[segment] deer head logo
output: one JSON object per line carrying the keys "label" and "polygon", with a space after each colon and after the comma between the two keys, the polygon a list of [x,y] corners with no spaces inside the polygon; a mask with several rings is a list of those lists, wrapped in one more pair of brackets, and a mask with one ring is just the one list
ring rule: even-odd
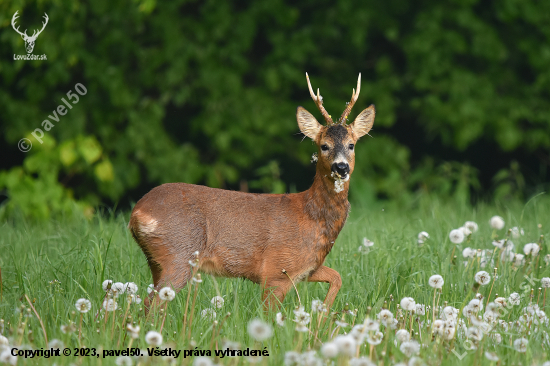
{"label": "deer head logo", "polygon": [[27,53],[32,53],[36,39],[38,36],[44,29],[47,24],[49,19],[46,13],[44,14],[45,21],[41,30],[40,31],[34,30],[34,31],[31,37],[26,34],[27,30],[23,32],[19,31],[19,27],[16,28],[16,24],[15,23],[18,16],[18,11],[16,11],[16,12],[12,18],[12,19],[11,23],[14,30],[21,35],[25,43],[25,46]]}

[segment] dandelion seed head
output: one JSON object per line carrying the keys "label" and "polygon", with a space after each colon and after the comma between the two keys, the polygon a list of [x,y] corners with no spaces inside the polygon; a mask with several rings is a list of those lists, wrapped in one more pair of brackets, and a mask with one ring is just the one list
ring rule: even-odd
{"label": "dandelion seed head", "polygon": [[191,279],[195,283],[201,283],[203,282],[201,276],[201,274],[199,273]]}
{"label": "dandelion seed head", "polygon": [[111,289],[111,290],[115,296],[119,296],[119,295],[124,293],[125,289],[124,283],[120,282],[116,282],[112,284]]}
{"label": "dandelion seed head", "polygon": [[306,325],[310,322],[311,316],[310,314],[304,311],[300,312],[297,312],[295,315],[295,322],[304,323],[302,324]]}
{"label": "dandelion seed head", "polygon": [[285,318],[283,314],[280,312],[279,311],[276,315],[276,323],[280,326],[284,326],[284,322]]}
{"label": "dandelion seed head", "polygon": [[334,358],[338,355],[339,351],[338,345],[334,342],[327,342],[322,345],[321,350],[321,354],[326,358]]}
{"label": "dandelion seed head", "polygon": [[525,254],[526,255],[530,255],[535,256],[539,254],[540,248],[538,244],[534,243],[529,243],[524,246],[523,250]]}
{"label": "dandelion seed head", "polygon": [[458,229],[459,231],[460,229],[463,233],[465,238],[472,234],[472,231],[468,228],[464,226],[463,226]]}
{"label": "dandelion seed head", "polygon": [[273,330],[271,326],[263,321],[259,319],[254,319],[248,323],[248,332],[252,337],[258,341],[263,341],[270,338],[273,334]]}
{"label": "dandelion seed head", "polygon": [[107,292],[108,291],[111,289],[113,282],[112,280],[104,280],[102,284],[103,291]]}
{"label": "dandelion seed head", "polygon": [[128,356],[120,356],[116,358],[115,363],[116,365],[121,366],[132,366],[133,364],[133,359]]}
{"label": "dandelion seed head", "polygon": [[356,349],[356,342],[353,336],[349,335],[339,335],[334,339],[334,343],[337,345],[339,353],[342,354],[352,357],[355,353]]}
{"label": "dandelion seed head", "polygon": [[370,332],[367,337],[367,342],[372,345],[377,345],[381,343],[383,339],[383,333],[379,331],[375,331],[377,332]]}
{"label": "dandelion seed head", "polygon": [[201,311],[201,317],[204,319],[210,320],[212,321],[216,319],[217,315],[216,311],[210,308],[206,308]]}
{"label": "dandelion seed head", "polygon": [[521,353],[525,353],[527,349],[528,343],[529,343],[527,339],[525,338],[519,338],[514,341],[513,344],[515,350]]}
{"label": "dandelion seed head", "polygon": [[471,233],[474,233],[478,231],[478,225],[476,222],[472,221],[466,221],[464,225],[464,227],[468,229]]}
{"label": "dandelion seed head", "polygon": [[10,364],[10,365],[14,366],[16,365],[18,360],[17,356],[13,356],[11,353],[11,349],[7,349],[1,352],[0,353],[0,363]]}
{"label": "dandelion seed head", "polygon": [[476,256],[476,251],[469,247],[466,247],[463,251],[462,253],[464,258],[474,258],[475,254]]}
{"label": "dandelion seed head", "polygon": [[369,359],[365,357],[362,357],[358,358],[353,358],[349,361],[349,365],[352,366],[376,366],[376,364],[369,360]]}
{"label": "dandelion seed head", "polygon": [[432,328],[434,333],[442,336],[445,325],[445,322],[442,320],[438,319],[433,322],[433,326]]}
{"label": "dandelion seed head", "polygon": [[308,328],[307,327],[304,323],[300,322],[297,322],[296,324],[295,331],[302,332],[308,332]]}
{"label": "dandelion seed head", "polygon": [[462,230],[458,229],[453,229],[449,234],[449,239],[450,239],[452,243],[459,244],[463,242],[464,240],[464,233]]}
{"label": "dandelion seed head", "polygon": [[219,309],[223,307],[224,305],[224,301],[223,297],[219,296],[216,296],[211,299],[211,303],[215,309],[216,308]]}
{"label": "dandelion seed head", "polygon": [[475,341],[481,341],[483,337],[483,332],[477,327],[473,326],[473,327],[468,328],[466,336],[468,336],[466,337]]}
{"label": "dandelion seed head", "polygon": [[520,295],[517,293],[515,292],[509,295],[508,301],[513,305],[519,305],[520,303]]}
{"label": "dandelion seed head", "polygon": [[525,262],[525,256],[522,254],[515,254],[514,257],[513,262],[515,266],[522,266]]}
{"label": "dandelion seed head", "polygon": [[404,329],[401,329],[396,332],[396,339],[401,343],[406,342],[410,340],[410,335],[408,331]]}
{"label": "dandelion seed head", "polygon": [[428,284],[433,288],[437,288],[435,289],[441,288],[443,287],[444,281],[443,277],[439,275],[432,275],[429,279]]}
{"label": "dandelion seed head", "polygon": [[124,284],[125,292],[131,295],[136,294],[138,290],[138,286],[133,282],[128,282]]}
{"label": "dandelion seed head", "polygon": [[486,285],[490,282],[491,278],[491,276],[485,271],[480,271],[476,273],[474,278],[477,283],[481,285]]}
{"label": "dandelion seed head", "polygon": [[214,365],[210,359],[210,358],[203,356],[198,356],[200,357],[195,357],[193,364],[193,366],[214,366]]}
{"label": "dandelion seed head", "polygon": [[401,300],[400,304],[403,309],[408,311],[412,311],[416,309],[416,305],[414,299],[411,297],[405,297]]}
{"label": "dandelion seed head", "polygon": [[117,310],[118,306],[117,302],[113,299],[107,299],[103,301],[103,310],[111,312]]}
{"label": "dandelion seed head", "polygon": [[150,284],[147,288],[147,293],[149,294],[154,291],[155,286],[153,285],[155,284]]}
{"label": "dandelion seed head", "polygon": [[327,308],[326,305],[320,300],[316,299],[312,301],[312,313],[319,312],[327,312]]}
{"label": "dandelion seed head", "polygon": [[425,231],[423,231],[419,233],[417,237],[418,239],[418,243],[421,244],[423,243],[430,238],[429,234]]}
{"label": "dandelion seed head", "polygon": [[175,297],[175,291],[170,287],[163,287],[159,292],[159,298],[164,301],[172,301]]}
{"label": "dandelion seed head", "polygon": [[550,286],[550,277],[543,277],[541,280],[541,287],[544,288],[549,288]]}
{"label": "dandelion seed head", "polygon": [[135,339],[139,338],[140,326],[136,325],[136,327],[129,323],[128,325],[127,323],[127,328],[126,328],[131,337],[131,338]]}
{"label": "dandelion seed head", "polygon": [[366,330],[371,331],[378,331],[380,327],[380,324],[376,321],[372,319],[368,318],[366,320],[365,326]]}
{"label": "dandelion seed head", "polygon": [[387,327],[388,326],[390,325],[393,320],[394,317],[392,312],[386,309],[382,309],[378,315],[378,318],[383,325]]}
{"label": "dandelion seed head", "polygon": [[82,299],[77,300],[75,306],[77,310],[81,313],[87,313],[91,308],[91,302],[88,300],[84,298],[80,298]]}
{"label": "dandelion seed head", "polygon": [[48,342],[48,348],[53,349],[55,350],[64,348],[64,344],[61,340],[57,339],[53,339]]}
{"label": "dandelion seed head", "polygon": [[494,240],[492,243],[494,246],[500,249],[502,249],[506,243],[507,241],[506,239],[502,239],[500,240]]}
{"label": "dandelion seed head", "polygon": [[524,230],[517,227],[514,227],[509,230],[511,230],[511,234],[513,238],[519,238],[519,237],[524,235]]}
{"label": "dandelion seed head", "polygon": [[493,352],[485,351],[484,355],[489,361],[493,361],[494,362],[499,361],[499,357]]}
{"label": "dandelion seed head", "polygon": [[416,304],[415,312],[417,315],[421,315],[421,316],[425,315],[426,311],[426,305],[422,304]]}
{"label": "dandelion seed head", "polygon": [[472,299],[469,303],[468,305],[474,312],[478,312],[482,310],[483,310],[483,304],[480,299]]}
{"label": "dandelion seed head", "polygon": [[159,346],[163,343],[163,338],[161,334],[155,331],[150,331],[146,333],[145,340],[148,345],[155,346]]}
{"label": "dandelion seed head", "polygon": [[414,341],[406,341],[408,342],[403,342],[400,346],[400,351],[406,355],[408,357],[410,357],[416,354],[420,351],[420,345],[418,342]]}
{"label": "dandelion seed head", "polygon": [[505,223],[502,217],[498,216],[493,216],[490,220],[490,227],[496,230],[500,230],[503,228],[504,228]]}
{"label": "dandelion seed head", "polygon": [[451,319],[456,320],[458,317],[459,309],[455,308],[451,306],[448,306],[443,309],[444,316],[445,314],[445,319]]}

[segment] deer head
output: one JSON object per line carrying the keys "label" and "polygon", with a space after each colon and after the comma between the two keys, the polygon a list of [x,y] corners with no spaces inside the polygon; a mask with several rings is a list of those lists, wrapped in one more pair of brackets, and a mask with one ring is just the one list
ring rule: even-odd
{"label": "deer head", "polygon": [[44,14],[45,21],[41,30],[40,31],[34,30],[33,35],[29,37],[26,33],[27,31],[26,29],[23,33],[19,31],[19,27],[16,28],[16,26],[15,22],[18,16],[18,11],[16,11],[16,12],[12,18],[12,19],[11,23],[14,30],[21,35],[25,43],[25,46],[27,53],[32,53],[36,39],[38,36],[44,29],[47,24],[49,19],[46,13]]}
{"label": "deer head", "polygon": [[317,170],[329,179],[347,182],[354,170],[355,156],[355,145],[358,139],[368,133],[372,127],[375,116],[375,106],[371,105],[360,113],[351,125],[346,123],[349,114],[359,95],[361,80],[361,74],[358,75],[357,90],[353,89],[352,97],[338,122],[333,122],[332,118],[322,105],[323,101],[318,88],[315,96],[306,72],[309,91],[312,98],[326,121],[326,126],[321,125],[312,114],[302,107],[297,108],[297,119],[299,127],[302,133],[313,140],[318,146],[318,157]]}

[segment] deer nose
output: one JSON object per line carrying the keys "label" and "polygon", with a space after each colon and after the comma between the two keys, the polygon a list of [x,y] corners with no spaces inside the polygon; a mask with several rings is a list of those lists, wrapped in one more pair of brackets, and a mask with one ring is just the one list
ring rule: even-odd
{"label": "deer nose", "polygon": [[331,169],[332,171],[337,173],[341,176],[343,177],[347,175],[349,173],[350,169],[348,164],[343,162],[339,162],[337,163],[333,163]]}

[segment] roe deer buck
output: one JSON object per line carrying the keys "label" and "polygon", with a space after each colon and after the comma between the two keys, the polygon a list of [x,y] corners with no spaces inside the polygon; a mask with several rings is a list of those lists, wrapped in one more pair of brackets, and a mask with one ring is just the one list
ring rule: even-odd
{"label": "roe deer buck", "polygon": [[[323,106],[319,90],[314,94],[306,72],[310,94],[328,124],[321,126],[313,115],[300,106],[297,110],[297,122],[302,133],[313,140],[318,145],[318,158],[315,177],[312,186],[304,192],[291,194],[256,194],[218,189],[183,183],[168,183],[154,188],[137,202],[132,212],[128,227],[147,258],[156,290],[168,285],[178,292],[186,285],[192,274],[190,261],[195,259],[199,270],[218,276],[245,278],[262,285],[264,306],[274,308],[277,300],[282,302],[293,281],[327,282],[331,285],[324,302],[329,309],[341,286],[341,278],[338,272],[323,265],[324,261],[346,221],[350,207],[348,200],[349,179],[354,169],[354,147],[357,140],[369,132],[374,122],[375,108],[371,105],[360,113],[352,124],[346,124],[348,115],[359,95],[361,78],[359,73],[357,88],[338,122],[334,122]],[[147,310],[156,294],[152,291],[145,304]]]}

